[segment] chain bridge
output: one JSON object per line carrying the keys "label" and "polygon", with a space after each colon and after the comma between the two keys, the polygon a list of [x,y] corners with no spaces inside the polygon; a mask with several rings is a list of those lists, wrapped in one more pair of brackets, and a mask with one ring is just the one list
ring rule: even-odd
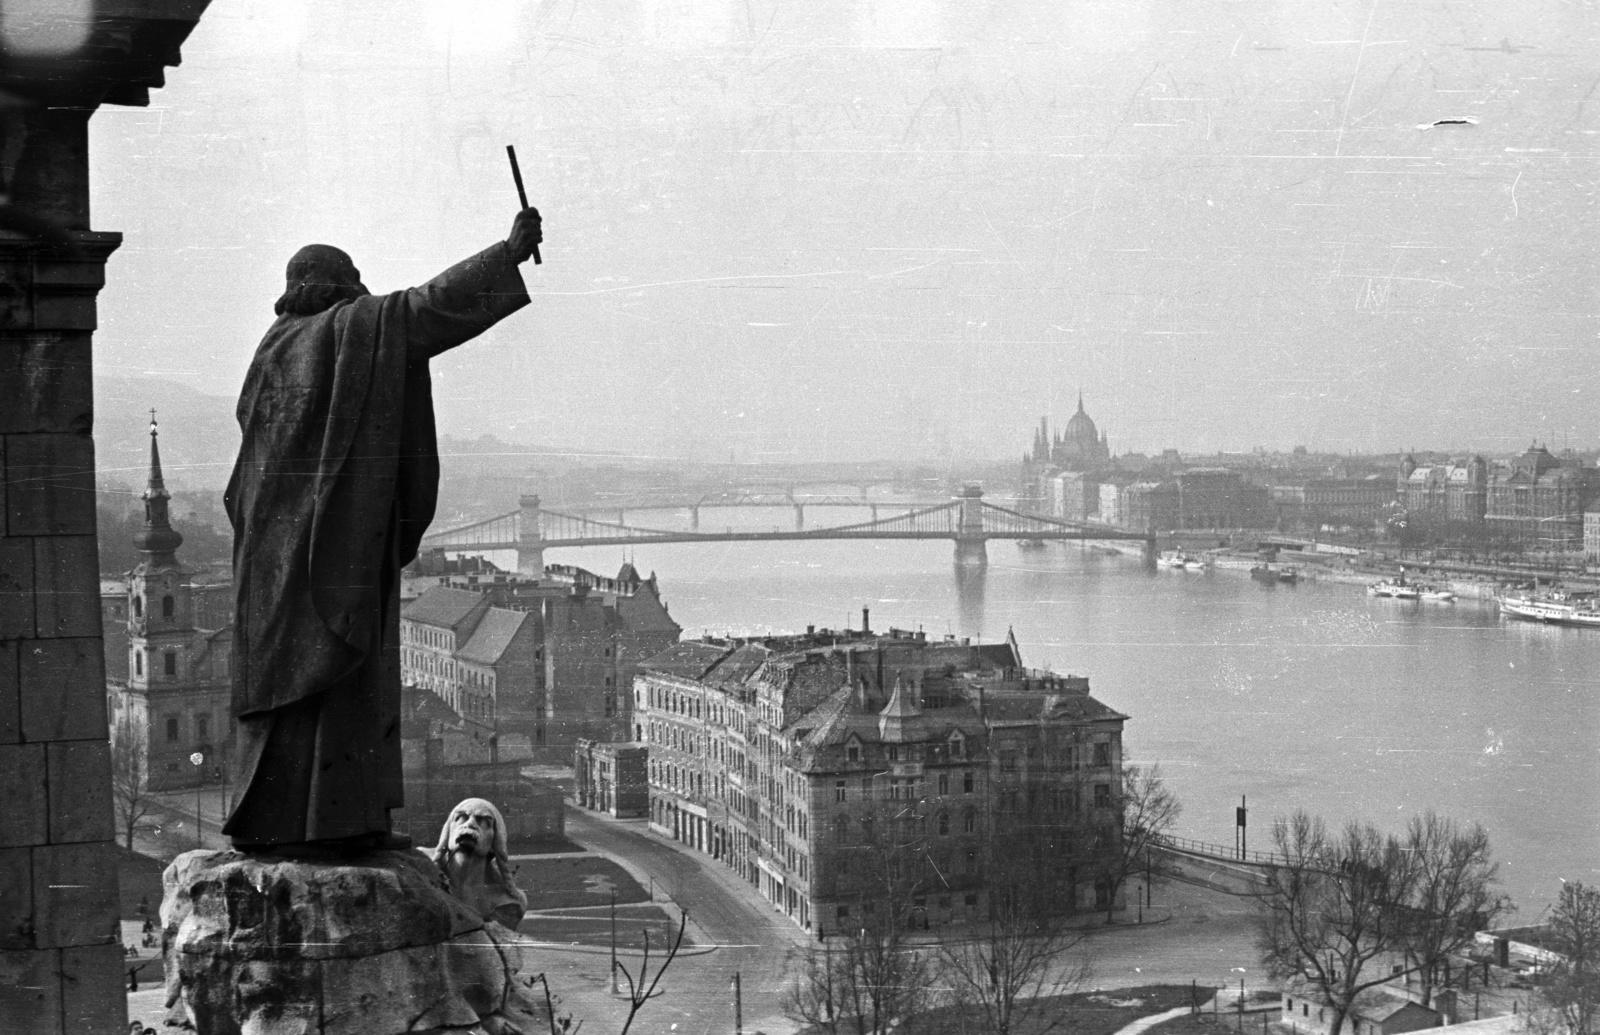
{"label": "chain bridge", "polygon": [[[989,539],[1034,540],[1131,540],[1144,542],[1147,558],[1154,558],[1155,540],[1149,532],[1031,515],[983,501],[981,488],[969,485],[953,500],[908,508],[902,513],[844,525],[806,529],[800,511],[793,531],[690,531],[642,527],[543,509],[539,496],[521,496],[519,510],[474,523],[433,532],[424,537],[420,548],[455,553],[517,552],[519,573],[537,573],[543,570],[543,550],[565,547],[686,543],[874,539],[941,539],[954,541],[957,564],[976,567],[986,564],[986,544]],[[879,508],[904,505],[878,503]]]}

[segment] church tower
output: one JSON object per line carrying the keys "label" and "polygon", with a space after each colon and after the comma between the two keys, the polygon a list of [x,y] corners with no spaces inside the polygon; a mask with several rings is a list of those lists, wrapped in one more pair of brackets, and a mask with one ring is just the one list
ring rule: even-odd
{"label": "church tower", "polygon": [[230,753],[229,674],[232,629],[209,631],[198,627],[197,594],[206,591],[176,555],[184,537],[172,527],[160,456],[157,425],[152,411],[149,473],[144,497],[144,523],[131,539],[142,559],[127,575],[127,678],[108,678],[114,762],[153,791],[223,783]]}
{"label": "church tower", "polygon": [[165,488],[160,459],[157,425],[153,410],[150,428],[150,466],[144,500],[144,525],[132,538],[142,560],[130,573],[128,588],[129,656],[128,675],[130,686],[145,687],[184,680],[185,656],[193,631],[191,572],[182,566],[175,555],[184,538],[170,525],[169,507],[170,495]]}

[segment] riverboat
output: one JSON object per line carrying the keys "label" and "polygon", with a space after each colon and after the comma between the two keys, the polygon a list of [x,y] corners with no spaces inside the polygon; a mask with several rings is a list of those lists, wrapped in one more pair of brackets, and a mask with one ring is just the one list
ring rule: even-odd
{"label": "riverboat", "polygon": [[1600,610],[1592,594],[1549,593],[1540,595],[1527,594],[1500,597],[1497,601],[1500,613],[1511,617],[1557,625],[1600,628]]}
{"label": "riverboat", "polygon": [[1204,559],[1192,556],[1180,551],[1171,551],[1159,555],[1156,560],[1156,567],[1177,570],[1202,571],[1209,566]]}
{"label": "riverboat", "polygon": [[1367,589],[1368,594],[1374,596],[1405,600],[1420,600],[1421,592],[1417,586],[1406,583],[1402,577],[1394,580],[1385,580],[1369,585]]}
{"label": "riverboat", "polygon": [[1446,588],[1431,586],[1419,586],[1420,599],[1425,602],[1440,603],[1453,603],[1457,597],[1456,593]]}
{"label": "riverboat", "polygon": [[1249,573],[1252,579],[1259,581],[1271,583],[1276,583],[1279,578],[1279,572],[1273,569],[1268,565],[1264,563],[1255,566],[1250,569]]}
{"label": "riverboat", "polygon": [[1291,568],[1283,568],[1277,574],[1277,580],[1281,583],[1296,584],[1301,577],[1300,573],[1297,569]]}

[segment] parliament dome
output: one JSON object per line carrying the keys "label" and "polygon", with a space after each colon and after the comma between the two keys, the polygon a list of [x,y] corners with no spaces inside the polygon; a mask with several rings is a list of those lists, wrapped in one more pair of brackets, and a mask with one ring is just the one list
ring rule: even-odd
{"label": "parliament dome", "polygon": [[1080,393],[1077,412],[1070,418],[1065,427],[1063,436],[1066,441],[1085,444],[1098,443],[1099,439],[1099,434],[1094,422],[1084,410],[1082,398]]}

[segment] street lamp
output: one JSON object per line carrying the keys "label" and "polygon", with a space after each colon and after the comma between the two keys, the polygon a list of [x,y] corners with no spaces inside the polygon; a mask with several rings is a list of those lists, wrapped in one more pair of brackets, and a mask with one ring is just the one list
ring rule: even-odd
{"label": "street lamp", "polygon": [[189,761],[195,766],[196,772],[196,845],[197,849],[203,848],[201,821],[201,792],[203,784],[203,767],[205,760],[204,752],[196,751],[189,756]]}

